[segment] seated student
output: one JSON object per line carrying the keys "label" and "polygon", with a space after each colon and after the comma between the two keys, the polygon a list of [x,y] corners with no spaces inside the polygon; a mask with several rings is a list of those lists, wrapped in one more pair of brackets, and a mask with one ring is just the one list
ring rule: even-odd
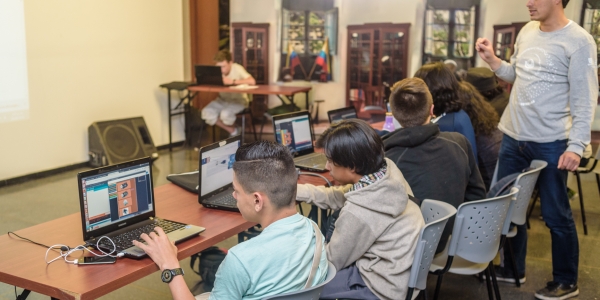
{"label": "seated student", "polygon": [[[296,291],[303,289],[309,277],[316,247],[315,233],[322,237],[320,231],[314,232],[313,222],[296,212],[296,200],[297,175],[292,156],[285,147],[272,142],[261,141],[241,146],[236,153],[233,169],[233,194],[242,215],[246,220],[261,224],[264,229],[261,234],[230,249],[226,257],[218,269],[212,293],[199,295],[198,299],[261,299],[267,296]],[[176,246],[168,240],[161,228],[157,228],[150,235],[142,234],[141,238],[148,243],[146,245],[134,240],[135,245],[143,249],[154,261],[162,271],[180,268]],[[194,299],[182,276],[174,276],[169,284],[173,299]],[[320,251],[319,267],[310,286],[322,283],[327,274],[327,261],[325,249],[323,245]]]}
{"label": "seated student", "polygon": [[458,97],[459,82],[452,72],[441,62],[423,65],[413,76],[422,79],[427,85],[433,99],[435,119],[434,123],[438,124],[441,131],[446,132],[457,132],[462,134],[468,139],[473,151],[474,157],[477,157],[476,140],[474,130],[470,118],[463,109],[463,104]]}
{"label": "seated student", "polygon": [[509,102],[510,95],[498,84],[495,73],[488,68],[484,67],[477,67],[475,68],[470,68],[467,73],[466,80],[467,82],[471,83],[492,106],[497,112],[500,118]]}
{"label": "seated student", "polygon": [[[457,207],[465,201],[486,199],[486,191],[475,161],[471,146],[464,136],[455,132],[440,132],[438,125],[430,122],[434,109],[432,97],[424,81],[418,78],[409,78],[398,82],[393,86],[390,101],[393,115],[403,127],[385,136],[383,141],[386,157],[396,164],[411,187],[415,197],[422,200],[430,199],[443,201]],[[453,218],[445,227],[436,253],[441,252],[446,244],[453,227]]]}
{"label": "seated student", "polygon": [[[238,93],[231,93],[221,92],[218,97],[201,110],[201,118],[209,125],[216,125],[230,133],[231,136],[240,134],[238,128],[234,126],[236,119],[236,114],[244,110],[248,103],[248,99],[246,94]],[[256,81],[241,65],[232,62],[232,54],[227,50],[221,50],[216,55],[214,59],[217,66],[221,66],[221,71],[223,75],[223,83],[226,85],[235,85],[242,84],[255,85]]]}
{"label": "seated student", "polygon": [[326,167],[335,181],[343,185],[329,188],[315,186],[308,184],[298,186],[297,200],[306,202],[327,209],[341,209],[330,242],[326,245],[328,259],[333,263],[338,271],[333,280],[325,286],[320,299],[405,299],[409,276],[419,233],[424,224],[423,218],[418,206],[407,198],[412,193],[402,174],[391,160],[385,159],[382,141],[376,133],[366,122],[356,119],[349,119],[334,124],[324,132],[317,141],[317,146],[324,149],[325,154],[328,159]]}

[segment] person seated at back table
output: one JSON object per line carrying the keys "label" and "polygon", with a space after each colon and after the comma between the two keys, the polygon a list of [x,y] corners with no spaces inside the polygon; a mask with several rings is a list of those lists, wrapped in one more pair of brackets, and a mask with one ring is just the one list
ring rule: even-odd
{"label": "person seated at back table", "polygon": [[466,81],[472,84],[491,105],[496,111],[500,118],[509,102],[510,95],[499,85],[495,73],[488,68],[482,67],[478,67],[474,68],[470,68],[467,73]]}
{"label": "person seated at back table", "polygon": [[425,64],[416,72],[414,76],[423,80],[426,84],[433,100],[435,117],[434,122],[438,124],[441,131],[446,132],[457,132],[465,136],[469,142],[473,151],[474,157],[477,157],[476,139],[473,127],[470,119],[468,115],[463,109],[463,104],[458,97],[459,86],[459,82],[452,72],[441,62]]}
{"label": "person seated at back table", "polygon": [[[324,239],[319,230],[315,231],[314,223],[296,212],[297,175],[292,156],[284,146],[269,141],[260,141],[244,145],[237,150],[233,167],[233,194],[242,215],[247,221],[259,223],[264,228],[261,234],[230,249],[218,270],[212,292],[198,295],[196,299],[261,299],[268,296],[301,290],[306,284],[310,274],[316,246],[315,234]],[[162,271],[180,268],[176,247],[158,227],[149,235],[143,233],[141,237],[147,244],[134,241],[135,245],[141,248],[149,255]],[[174,299],[194,299],[182,276],[173,276],[169,286]],[[323,241],[321,249],[318,268],[309,287],[323,282],[327,274],[327,257]]]}
{"label": "person seated at back table", "polygon": [[[238,128],[234,126],[236,119],[236,114],[242,111],[248,104],[248,98],[246,94],[242,93],[235,93],[221,92],[218,97],[201,110],[201,118],[209,125],[213,126],[215,125],[227,131],[232,136],[240,134]],[[256,85],[255,79],[246,71],[244,67],[236,63],[232,62],[232,54],[227,50],[221,50],[216,55],[214,59],[217,66],[219,66],[223,75],[223,85],[237,85],[241,84]]]}
{"label": "person seated at back table", "polygon": [[332,281],[325,285],[320,299],[402,299],[406,297],[408,281],[419,234],[424,224],[423,218],[418,206],[407,197],[413,194],[402,174],[393,162],[385,158],[381,139],[370,125],[360,119],[350,119],[335,123],[323,133],[317,141],[317,147],[322,148],[328,160],[326,166],[333,178],[343,186],[329,187],[319,187],[309,184],[298,184],[297,200],[313,204],[324,209],[341,209],[329,242],[326,247],[328,258],[338,271]]}
{"label": "person seated at back table", "polygon": [[[438,125],[430,122],[434,108],[432,97],[424,81],[418,78],[408,78],[394,84],[390,98],[390,102],[392,113],[402,127],[387,135],[383,139],[385,154],[402,172],[413,192],[415,197],[422,200],[430,199],[443,201],[457,207],[465,201],[480,200],[486,198],[486,192],[483,181],[477,167],[471,146],[464,136],[455,132],[440,132]],[[453,229],[454,218],[444,228],[436,253],[442,252]]]}

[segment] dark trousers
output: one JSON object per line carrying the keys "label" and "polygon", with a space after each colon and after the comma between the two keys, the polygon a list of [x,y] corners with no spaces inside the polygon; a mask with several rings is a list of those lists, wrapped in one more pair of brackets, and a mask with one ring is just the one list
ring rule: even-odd
{"label": "dark trousers", "polygon": [[334,278],[329,283],[325,285],[321,294],[320,299],[352,299],[375,300],[380,299],[372,293],[366,285],[359,272],[358,268],[354,264],[337,272]]}
{"label": "dark trousers", "polygon": [[[565,284],[577,284],[579,253],[578,238],[567,194],[566,184],[568,172],[557,168],[559,158],[565,151],[567,147],[567,140],[561,140],[547,143],[521,142],[504,135],[499,155],[498,179],[529,167],[531,161],[535,159],[546,161],[549,165],[542,170],[538,179],[538,185],[541,202],[542,215],[546,225],[550,230],[551,240],[553,275],[553,281]],[[525,274],[525,262],[527,247],[527,230],[525,225],[519,225],[517,234],[512,240],[516,264],[519,275]],[[505,257],[505,268],[512,272],[510,257]]]}

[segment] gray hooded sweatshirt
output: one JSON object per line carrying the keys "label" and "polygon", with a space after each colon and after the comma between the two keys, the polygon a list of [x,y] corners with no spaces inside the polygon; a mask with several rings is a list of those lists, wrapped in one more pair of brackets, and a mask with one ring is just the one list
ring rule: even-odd
{"label": "gray hooded sweatshirt", "polygon": [[413,193],[401,172],[392,161],[386,158],[387,171],[383,178],[361,189],[349,192],[351,185],[340,187],[325,188],[308,184],[298,185],[297,200],[309,203],[325,209],[338,209],[342,208],[330,241],[326,246],[328,260],[333,263],[338,271],[355,263],[364,281],[371,291],[381,299],[402,299],[406,297],[408,281],[420,230],[425,226],[419,206],[408,199],[408,195]]}

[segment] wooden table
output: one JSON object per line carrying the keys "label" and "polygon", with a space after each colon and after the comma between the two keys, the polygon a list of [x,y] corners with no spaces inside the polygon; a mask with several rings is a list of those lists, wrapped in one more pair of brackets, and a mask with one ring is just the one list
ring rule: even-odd
{"label": "wooden table", "polygon": [[[249,89],[240,89],[227,86],[196,85],[198,86],[189,86],[188,90],[192,92],[217,92],[240,93],[262,95],[276,95],[281,100],[283,105],[289,105],[292,110],[296,107],[293,100],[294,95],[298,93],[306,93],[306,107],[308,110],[308,94],[312,87],[295,87],[291,86],[269,85],[257,85],[257,88]],[[285,96],[290,103],[286,102],[282,96]]]}
{"label": "wooden table", "polygon": [[[48,265],[44,262],[45,248],[3,234],[0,238],[0,247],[2,251],[0,257],[0,281],[55,298],[64,299],[94,299],[113,291],[159,270],[150,258],[138,260],[121,258],[114,265],[100,265],[80,266],[68,264],[61,260]],[[207,209],[198,204],[198,195],[186,191],[172,184],[166,184],[155,189],[155,195],[158,217],[205,227],[205,231],[198,236],[178,244],[178,259],[181,260],[201,251],[251,227],[256,224],[244,220],[240,213]],[[19,235],[49,246],[60,243],[74,247],[83,243],[80,213],[78,213],[17,231]],[[29,293],[24,291],[23,296]]]}

